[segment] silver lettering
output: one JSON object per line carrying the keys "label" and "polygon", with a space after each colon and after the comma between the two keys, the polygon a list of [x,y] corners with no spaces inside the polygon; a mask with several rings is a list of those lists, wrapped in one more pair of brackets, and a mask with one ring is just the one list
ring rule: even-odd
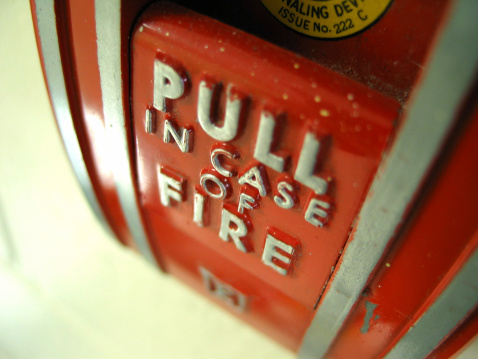
{"label": "silver lettering", "polygon": [[161,172],[161,168],[158,165],[158,177],[160,200],[162,205],[166,207],[171,207],[170,198],[171,198],[180,203],[183,199],[182,183],[176,179],[165,174]]}
{"label": "silver lettering", "polygon": [[225,149],[221,148],[216,148],[212,151],[211,156],[211,162],[214,168],[222,175],[226,177],[231,177],[235,175],[235,171],[226,169],[221,163],[219,159],[219,155],[223,155],[231,159],[234,159],[238,157],[238,153],[233,153]]}
{"label": "silver lettering", "polygon": [[324,201],[314,198],[312,198],[309,202],[305,215],[305,220],[310,223],[317,227],[323,227],[327,221],[330,214],[329,209],[330,211],[331,205]]}
{"label": "silver lettering", "polygon": [[166,99],[178,99],[184,94],[184,83],[182,77],[170,66],[156,59],[154,62],[154,85],[153,106],[163,112],[168,112],[166,103]]}
{"label": "silver lettering", "polygon": [[[276,250],[279,249],[290,255],[294,255],[294,247],[291,246],[281,241],[269,234],[268,233],[266,240],[264,249],[262,257],[262,262],[266,265],[272,268],[282,275],[286,276],[289,271],[289,267],[291,263],[291,257],[285,255]],[[276,263],[273,259],[280,261],[287,269],[280,266]]]}
{"label": "silver lettering", "polygon": [[205,132],[214,139],[225,142],[230,141],[236,137],[238,130],[239,122],[242,109],[243,101],[237,98],[234,98],[231,92],[231,86],[228,87],[226,104],[225,117],[222,127],[217,127],[211,117],[212,113],[212,104],[214,97],[214,92],[216,85],[208,84],[206,80],[202,80],[199,85],[198,106],[197,110],[199,123]]}
{"label": "silver lettering", "polygon": [[[248,249],[245,245],[241,239],[247,235],[248,231],[247,227],[243,220],[226,209],[224,207],[222,210],[221,222],[219,236],[222,240],[227,241],[231,238],[238,249],[243,252],[248,252]],[[235,226],[233,228],[231,224]]]}
{"label": "silver lettering", "polygon": [[295,198],[290,194],[294,192],[294,187],[290,184],[284,181],[278,183],[277,190],[279,193],[279,195],[274,196],[274,202],[280,207],[285,209],[289,209],[293,207],[294,207],[295,203],[296,205]]}
{"label": "silver lettering", "polygon": [[228,284],[224,283],[207,270],[201,267],[200,266],[199,270],[204,282],[207,291],[216,296],[234,308],[240,311],[245,311],[246,305],[247,297],[236,289]]}
{"label": "silver lettering", "polygon": [[269,167],[280,173],[284,171],[284,164],[285,162],[283,158],[271,153],[271,149],[274,137],[274,131],[276,124],[276,122],[272,114],[266,111],[261,112],[261,116],[254,154],[254,158]]}
{"label": "silver lettering", "polygon": [[294,179],[313,190],[318,194],[324,194],[327,192],[328,182],[322,178],[314,176],[314,170],[320,151],[322,145],[312,132],[308,132],[305,136],[296,170],[294,175]]}
{"label": "silver lettering", "polygon": [[256,207],[256,203],[255,198],[245,193],[241,193],[239,199],[238,212],[242,214],[244,211],[244,209],[252,210]]}
{"label": "silver lettering", "polygon": [[180,129],[181,135],[181,139],[171,121],[167,120],[164,123],[163,141],[166,143],[171,143],[171,135],[174,140],[180,148],[181,152],[185,153],[190,152],[193,142],[193,130],[184,128]]}
{"label": "silver lettering", "polygon": [[205,203],[207,200],[207,198],[198,192],[196,191],[194,195],[194,199],[193,218],[193,222],[197,224],[200,227],[204,227],[205,223],[204,222],[204,211]]}
{"label": "silver lettering", "polygon": [[145,114],[145,131],[148,133],[152,133],[156,132],[156,121],[155,110],[152,108],[147,108]]}
{"label": "silver lettering", "polygon": [[[227,189],[225,185],[222,181],[212,174],[206,173],[201,176],[200,180],[200,184],[202,187],[210,197],[222,200],[226,198],[227,193]],[[208,180],[212,182],[216,185],[220,192],[216,193],[212,192],[208,184]]]}
{"label": "silver lettering", "polygon": [[250,169],[243,175],[239,178],[238,182],[242,185],[244,184],[248,184],[256,188],[261,196],[265,196],[267,194],[268,186],[267,178],[263,177],[260,170],[258,166],[255,166]]}

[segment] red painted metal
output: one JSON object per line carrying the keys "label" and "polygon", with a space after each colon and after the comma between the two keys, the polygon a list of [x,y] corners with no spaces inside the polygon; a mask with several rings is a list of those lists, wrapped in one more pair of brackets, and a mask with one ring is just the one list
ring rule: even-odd
{"label": "red painted metal", "polygon": [[321,65],[403,102],[407,99],[425,63],[426,57],[432,47],[435,34],[442,23],[452,2],[448,0],[421,1],[407,0],[395,0],[382,18],[376,24],[366,31],[350,38],[338,41],[323,41],[306,37],[287,28],[273,17],[258,0],[248,0],[219,4],[215,0],[191,3],[186,5],[199,12],[218,19],[307,58]]}
{"label": "red painted metal", "polygon": [[90,177],[94,178],[96,193],[100,203],[106,210],[104,212],[115,233],[124,244],[132,245],[129,232],[123,214],[121,210],[112,172],[109,164],[110,160],[107,148],[107,140],[105,136],[99,72],[96,61],[96,32],[94,27],[85,28],[83,25],[86,19],[94,13],[94,2],[81,2],[74,1],[60,5],[57,17],[66,23],[62,26],[67,32],[62,34],[64,42],[61,55],[69,59],[65,64],[64,72],[69,79],[71,102],[76,107],[75,125],[78,133],[84,133],[87,138],[80,140],[85,155],[89,166]]}
{"label": "red painted metal", "polygon": [[[415,322],[438,296],[457,272],[478,244],[477,230],[478,216],[478,192],[472,189],[478,180],[476,165],[478,157],[478,146],[476,139],[478,132],[478,109],[474,96],[463,112],[455,135],[451,138],[437,167],[431,175],[433,181],[428,184],[419,203],[413,210],[413,219],[401,230],[401,234],[382,263],[363,296],[357,303],[354,311],[328,354],[329,358],[347,358],[352,350],[359,357],[379,358],[387,352],[402,335],[406,333]],[[368,330],[363,333],[366,310],[366,301],[377,305]]]}
{"label": "red painted metal", "polygon": [[[177,1],[205,16],[171,5],[148,6],[151,1],[122,0],[122,79],[126,95],[123,99],[131,160],[137,170],[136,188],[151,246],[162,267],[221,305],[230,308],[204,284],[199,267],[215,275],[217,283],[225,283],[249,298],[243,311],[232,307],[232,312],[295,351],[314,314],[315,306],[347,240],[354,220],[384,152],[393,139],[394,125],[400,122],[400,104],[406,107],[408,96],[418,82],[452,0],[421,1],[395,0],[383,19],[362,34],[340,41],[323,41],[307,38],[288,29],[275,20],[258,1],[221,2],[213,1]],[[442,291],[476,246],[477,194],[474,187],[478,181],[476,166],[478,126],[477,111],[472,98],[464,108],[460,119],[430,177],[412,216],[387,254],[327,355],[334,358],[349,357],[377,358],[386,353]],[[236,168],[239,176],[254,164],[253,155],[261,109],[268,109],[278,116],[285,113],[283,133],[275,138],[279,149],[290,156],[286,177],[266,167],[270,188],[269,194],[259,201],[259,207],[244,215],[252,224],[249,253],[240,252],[232,242],[224,242],[219,237],[221,201],[212,199],[208,203],[209,221],[203,229],[193,223],[193,196],[203,170],[211,171],[211,149],[225,146],[208,136],[196,121],[198,86],[204,76],[227,85],[232,81],[240,92],[236,96],[248,101],[248,112],[238,137],[228,144],[239,153],[241,157],[225,161]],[[134,247],[114,183],[105,134],[97,53],[94,0],[76,1],[56,1],[57,24],[61,42],[60,46],[69,99],[80,144],[97,198],[113,231],[122,243]],[[171,101],[174,109],[169,117],[157,112],[157,134],[145,133],[145,109],[153,104],[153,62],[156,58],[183,69],[187,77],[185,97]],[[303,139],[308,130],[323,137],[328,146],[320,172],[333,179],[327,196],[315,196],[312,190],[292,181]],[[288,275],[282,276],[261,261],[267,233],[273,233],[294,245],[300,253]],[[184,178],[185,201],[168,208],[160,205],[158,190],[158,163]],[[455,352],[476,334],[476,312],[429,356],[445,358]],[[181,153],[175,142],[163,143],[164,119],[173,120],[176,128],[188,126],[195,131],[194,147],[192,153]],[[304,220],[307,204],[314,197],[333,202],[329,220],[324,228],[316,228]],[[288,210],[277,207],[272,199],[277,192],[277,183],[285,179],[297,189],[297,206]],[[236,206],[241,189],[235,176],[229,179],[231,195],[225,201]],[[366,301],[377,305],[369,325],[364,327]],[[223,113],[226,99],[224,94],[219,102],[219,113]],[[34,0],[32,10],[38,40]],[[236,27],[221,24],[211,17]]]}
{"label": "red painted metal", "polygon": [[[148,10],[135,27],[132,44],[132,98],[140,194],[147,221],[164,258],[167,269],[174,274],[187,272],[190,278],[199,279],[199,266],[224,273],[223,278],[242,287],[256,283],[263,293],[255,292],[254,297],[261,302],[265,295],[272,307],[275,300],[265,293],[279,291],[311,313],[338,258],[367,187],[379,162],[399,106],[381,95],[305,60],[233,28],[179,7],[159,5]],[[239,189],[238,178],[248,169],[258,163],[253,157],[260,115],[264,109],[285,118],[276,139],[277,149],[291,157],[288,174],[292,179],[306,131],[312,131],[330,140],[318,175],[334,178],[328,195],[335,208],[327,226],[321,229],[306,222],[304,216],[309,199],[314,196],[313,190],[301,185],[298,191],[299,203],[295,209],[285,210],[274,204],[271,192],[260,200],[259,208],[245,214],[252,226],[248,239],[252,253],[242,253],[231,242],[225,243],[219,236],[221,212],[224,203],[237,207]],[[204,170],[212,169],[210,152],[219,143],[205,133],[196,121],[199,83],[206,77],[222,83],[225,89],[232,82],[241,96],[248,98],[248,105],[238,137],[227,143],[240,153],[240,158],[230,161],[239,174],[228,180],[232,187],[232,196],[224,201],[210,199],[210,225],[200,229],[193,221],[193,193]],[[154,59],[171,65],[187,78],[184,97],[171,101],[168,116],[157,111],[158,129],[156,135],[145,132],[145,110],[153,105]],[[275,228],[292,236],[301,243],[301,252],[293,272],[285,277],[264,265],[261,260],[267,228]],[[265,314],[269,331],[283,343],[293,342],[292,348],[296,350],[307,321],[297,319],[288,324],[287,329],[277,325],[286,313],[293,318],[290,305],[281,305],[272,313],[263,313],[252,303],[249,316],[258,318]],[[184,201],[169,208],[161,206],[157,180],[159,164],[181,175],[185,179]],[[176,142],[166,143],[162,140],[166,118],[175,123],[176,128],[190,128],[194,133],[194,149],[189,153],[182,153]],[[275,188],[282,174],[262,166],[271,188]],[[226,100],[224,95],[212,103],[219,104],[221,114]]]}

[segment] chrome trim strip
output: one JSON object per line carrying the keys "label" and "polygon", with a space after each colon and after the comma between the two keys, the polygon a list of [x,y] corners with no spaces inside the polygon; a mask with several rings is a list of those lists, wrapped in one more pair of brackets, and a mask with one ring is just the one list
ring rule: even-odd
{"label": "chrome trim strip", "polygon": [[469,312],[475,308],[478,302],[478,248],[473,254],[446,288],[435,301],[400,340],[392,350],[387,354],[386,359],[403,359],[401,358],[420,359],[426,357],[430,352],[436,348],[443,338],[455,328],[458,324]]}
{"label": "chrome trim strip", "polygon": [[419,89],[415,92],[408,116],[387,157],[379,169],[360,213],[355,232],[344,252],[341,263],[320,303],[314,319],[305,335],[299,353],[300,358],[320,358],[325,354],[337,335],[353,306],[361,294],[370,275],[381,259],[390,240],[394,237],[395,231],[407,212],[407,208],[440,150],[444,140],[455,119],[455,114],[475,78],[478,60],[478,48],[476,44],[478,25],[475,18],[478,11],[478,0],[458,0],[452,13],[447,26],[442,34]]}
{"label": "chrome trim strip", "polygon": [[106,1],[102,0],[95,0],[95,17],[97,38],[98,58],[106,134],[110,152],[109,156],[122,209],[134,241],[141,254],[151,263],[156,265],[156,261],[151,251],[141,218],[133,180],[134,170],[131,166],[130,159],[127,134],[125,126],[125,110],[123,104],[124,95],[123,91],[121,57],[121,0]]}
{"label": "chrome trim strip", "polygon": [[97,200],[86,166],[78,140],[75,131],[72,115],[70,109],[62,65],[57,29],[56,16],[54,6],[55,0],[36,0],[35,4],[41,51],[44,62],[44,67],[47,86],[49,91],[53,109],[63,141],[69,159],[77,179],[93,211],[106,230],[111,234],[113,233],[108,222],[106,220]]}

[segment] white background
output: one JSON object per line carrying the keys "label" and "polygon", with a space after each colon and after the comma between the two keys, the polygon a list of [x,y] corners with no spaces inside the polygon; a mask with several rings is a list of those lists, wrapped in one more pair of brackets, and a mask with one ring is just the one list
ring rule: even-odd
{"label": "white background", "polygon": [[[102,229],[90,210],[73,175],[58,134],[46,92],[37,53],[28,1],[0,1],[0,359],[23,358],[233,358],[260,358],[291,359],[294,355],[190,290],[174,279],[160,274],[134,253],[122,247]],[[461,358],[476,358],[471,351]]]}

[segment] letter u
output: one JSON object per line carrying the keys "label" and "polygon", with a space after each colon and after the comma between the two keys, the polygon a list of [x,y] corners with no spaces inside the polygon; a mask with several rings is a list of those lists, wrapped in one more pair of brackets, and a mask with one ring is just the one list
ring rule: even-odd
{"label": "letter u", "polygon": [[226,142],[232,140],[237,136],[240,119],[244,103],[244,98],[233,93],[233,88],[230,84],[227,89],[227,96],[224,122],[222,126],[220,127],[215,124],[212,117],[214,110],[213,112],[214,100],[217,105],[218,97],[213,95],[218,84],[212,84],[206,80],[202,80],[199,85],[198,104],[197,110],[199,123],[203,129],[208,135],[217,140]]}

